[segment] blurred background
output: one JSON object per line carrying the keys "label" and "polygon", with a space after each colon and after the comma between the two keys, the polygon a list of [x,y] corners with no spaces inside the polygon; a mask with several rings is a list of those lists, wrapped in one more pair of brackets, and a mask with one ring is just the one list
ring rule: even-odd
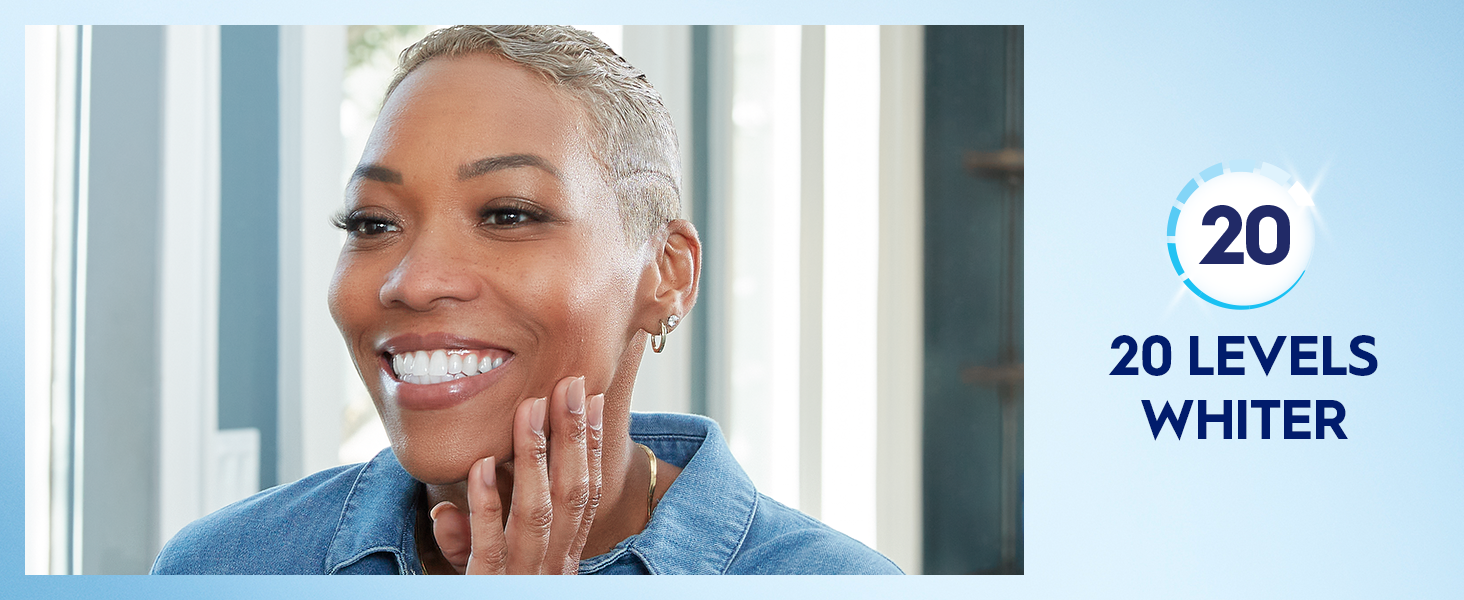
{"label": "blurred background", "polygon": [[[661,354],[645,356],[635,389],[634,410],[699,413],[719,420],[737,458],[761,491],[881,550],[911,574],[1023,573],[1023,262],[1023,32],[1020,26],[579,26],[592,31],[649,76],[677,123],[683,161],[683,207],[703,236],[705,261],[700,301]],[[326,289],[343,236],[328,224],[364,146],[399,52],[434,26],[31,26],[26,28],[26,481],[26,573],[144,574],[164,542],[186,523],[238,499],[325,468],[367,460],[389,443],[326,308]]]}

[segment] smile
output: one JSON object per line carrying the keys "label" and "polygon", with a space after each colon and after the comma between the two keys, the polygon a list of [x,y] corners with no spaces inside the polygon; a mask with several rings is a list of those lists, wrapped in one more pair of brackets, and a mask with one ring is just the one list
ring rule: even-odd
{"label": "smile", "polygon": [[475,351],[455,349],[439,349],[431,351],[421,350],[391,355],[390,364],[397,379],[408,384],[436,384],[488,373],[504,364],[506,358],[491,350]]}

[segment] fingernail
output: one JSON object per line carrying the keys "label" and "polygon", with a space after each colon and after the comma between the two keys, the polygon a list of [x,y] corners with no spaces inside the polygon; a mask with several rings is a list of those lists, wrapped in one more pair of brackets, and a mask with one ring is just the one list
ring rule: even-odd
{"label": "fingernail", "polygon": [[480,478],[487,487],[494,488],[496,483],[496,465],[494,457],[491,456],[480,461]]}
{"label": "fingernail", "polygon": [[585,386],[585,382],[583,377],[578,377],[569,384],[567,392],[567,408],[573,414],[581,414],[584,408]]}
{"label": "fingernail", "polygon": [[598,394],[590,398],[589,403],[589,409],[587,417],[587,422],[589,427],[597,431],[601,429],[603,422],[604,394]]}
{"label": "fingernail", "polygon": [[451,505],[451,502],[443,501],[434,506],[430,511],[429,514],[430,519],[435,522],[438,518],[438,514],[447,506]]}
{"label": "fingernail", "polygon": [[534,400],[533,404],[531,408],[530,423],[532,429],[535,433],[542,434],[545,417],[546,407],[546,401],[543,397]]}

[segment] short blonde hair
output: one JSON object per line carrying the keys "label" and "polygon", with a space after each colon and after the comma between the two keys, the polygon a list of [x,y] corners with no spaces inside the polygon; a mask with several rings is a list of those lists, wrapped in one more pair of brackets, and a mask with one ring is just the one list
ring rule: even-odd
{"label": "short blonde hair", "polygon": [[660,97],[644,75],[591,33],[565,26],[476,26],[460,25],[434,31],[402,52],[396,74],[385,94],[388,98],[405,77],[425,62],[438,57],[453,57],[481,53],[499,56],[545,77],[551,83],[584,103],[601,137],[595,143],[595,154],[610,177],[619,201],[619,212],[628,237],[634,245],[644,242],[664,224],[680,217],[680,164],[678,142],[673,122]]}

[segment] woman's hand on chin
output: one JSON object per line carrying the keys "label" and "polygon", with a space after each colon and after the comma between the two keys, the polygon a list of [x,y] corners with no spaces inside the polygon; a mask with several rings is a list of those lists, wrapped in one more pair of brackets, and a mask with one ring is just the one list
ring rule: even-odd
{"label": "woman's hand on chin", "polygon": [[[525,399],[515,414],[512,504],[506,522],[496,480],[494,456],[479,460],[469,470],[467,494],[469,511],[467,515],[447,501],[432,508],[433,534],[444,557],[461,574],[575,574],[601,497],[601,446],[603,439],[603,395],[586,398],[583,377],[561,379],[548,399]],[[544,426],[547,418],[554,440],[549,440]]]}

